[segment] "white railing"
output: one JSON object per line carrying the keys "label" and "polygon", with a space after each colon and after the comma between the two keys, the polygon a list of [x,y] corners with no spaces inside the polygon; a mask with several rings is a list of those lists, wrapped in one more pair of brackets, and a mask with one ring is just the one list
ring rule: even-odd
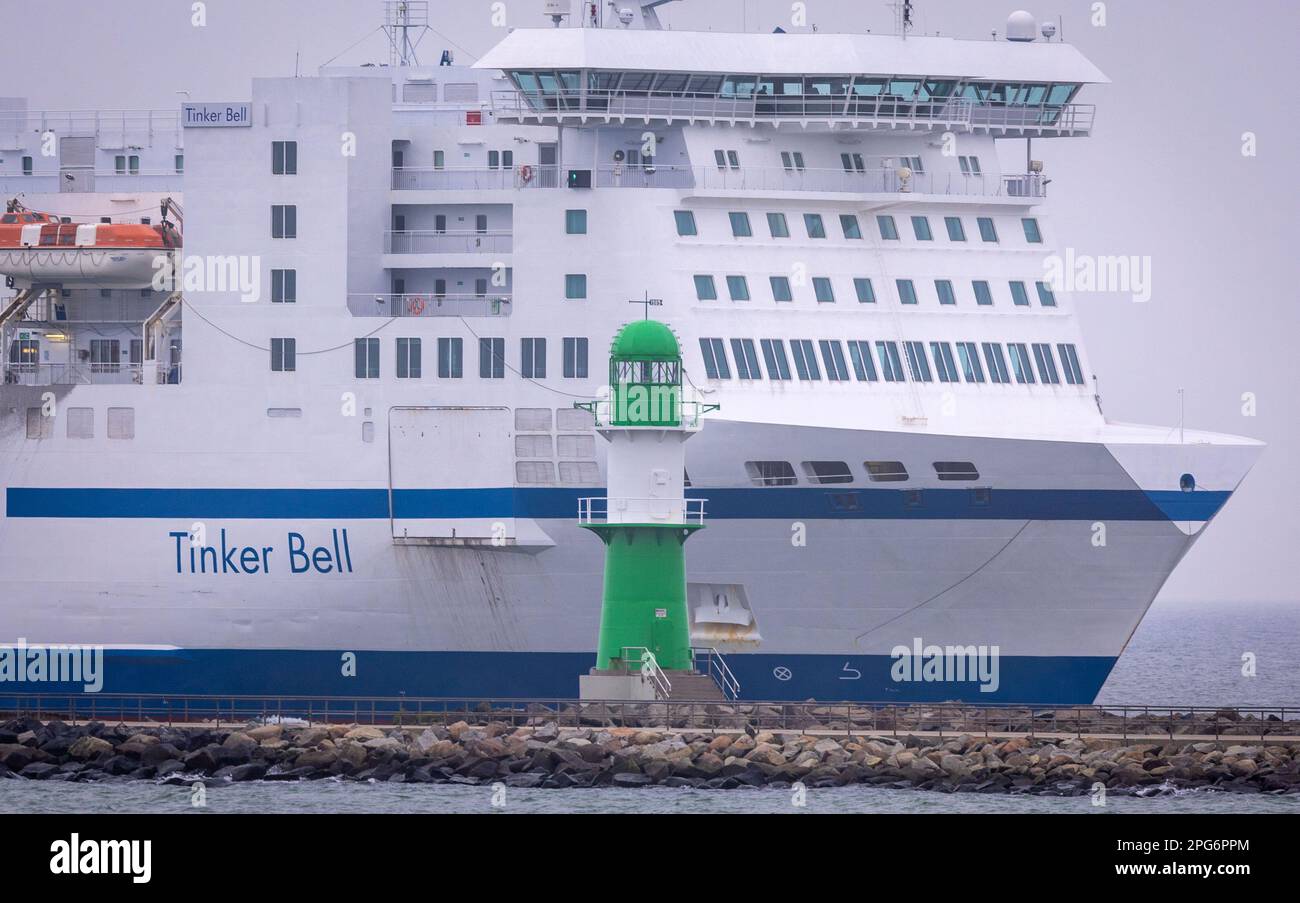
{"label": "white railing", "polygon": [[27,146],[27,142],[47,132],[58,135],[94,134],[100,149],[111,149],[131,144],[150,145],[154,136],[162,132],[176,135],[175,145],[179,146],[182,133],[179,112],[174,110],[25,111],[0,111],[0,150],[16,150]]}
{"label": "white railing", "polygon": [[84,385],[108,385],[141,384],[145,382],[146,366],[142,364],[47,363],[31,364],[13,362],[4,364],[4,383],[12,385],[39,386]]}
{"label": "white railing", "polygon": [[892,95],[824,94],[723,96],[651,91],[629,93],[594,90],[573,93],[527,94],[509,89],[492,92],[492,108],[498,117],[521,120],[591,119],[643,119],[677,121],[757,122],[761,121],[831,119],[890,125],[900,122],[936,125],[1058,132],[1087,132],[1092,129],[1096,106],[1079,104],[986,104],[960,97],[914,100]]}
{"label": "white railing", "polygon": [[431,230],[406,230],[385,232],[385,253],[401,254],[456,253],[510,253],[513,248],[513,233],[509,231],[472,232],[466,231],[451,232]]}
{"label": "white railing", "polygon": [[671,698],[671,683],[667,675],[659,666],[655,654],[646,647],[636,646],[627,646],[621,648],[620,652],[624,663],[634,662],[639,664],[639,669],[643,678],[650,681],[654,685],[657,697],[665,700]]}
{"label": "white railing", "polygon": [[[707,499],[696,498],[680,499],[622,498],[611,499],[603,496],[579,498],[578,521],[580,525],[634,524],[675,525],[703,525]],[[636,512],[629,521],[628,510]],[[615,514],[614,519],[610,517],[611,508]]]}
{"label": "white railing", "polygon": [[712,678],[716,684],[726,697],[734,701],[740,697],[740,685],[721,653],[714,647],[692,647],[691,651],[694,667],[701,671],[700,660],[704,659],[703,672]]}
{"label": "white railing", "polygon": [[471,294],[406,293],[398,294],[370,293],[354,293],[348,295],[348,307],[353,316],[406,317],[470,316],[475,317],[498,316],[509,316],[512,308],[512,294],[496,292],[487,295]]}
{"label": "white railing", "polygon": [[392,172],[392,189],[397,190],[484,190],[516,188],[518,181],[518,170],[524,167],[507,166],[495,168],[475,166],[437,167],[408,167],[394,168]]}

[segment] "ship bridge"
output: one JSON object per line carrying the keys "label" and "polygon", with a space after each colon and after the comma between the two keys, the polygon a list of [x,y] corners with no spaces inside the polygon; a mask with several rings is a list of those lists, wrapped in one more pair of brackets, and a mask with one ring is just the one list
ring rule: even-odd
{"label": "ship bridge", "polygon": [[808,128],[960,131],[1012,138],[1087,136],[1092,131],[1096,106],[1075,101],[1085,86],[1110,81],[1073,46],[1059,42],[971,41],[937,37],[902,37],[885,35],[753,34],[572,28],[568,29],[517,29],[474,65],[505,72],[512,86],[492,94],[492,110],[497,120],[529,124],[642,123],[751,125],[778,127],[788,124]]}

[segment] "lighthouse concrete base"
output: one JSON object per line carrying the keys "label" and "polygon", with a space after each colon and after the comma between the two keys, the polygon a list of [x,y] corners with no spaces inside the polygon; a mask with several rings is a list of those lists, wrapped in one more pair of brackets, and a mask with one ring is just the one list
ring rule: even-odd
{"label": "lighthouse concrete base", "polygon": [[596,672],[579,676],[579,698],[584,701],[591,700],[616,701],[654,701],[657,697],[654,683],[637,672],[629,674],[622,672]]}

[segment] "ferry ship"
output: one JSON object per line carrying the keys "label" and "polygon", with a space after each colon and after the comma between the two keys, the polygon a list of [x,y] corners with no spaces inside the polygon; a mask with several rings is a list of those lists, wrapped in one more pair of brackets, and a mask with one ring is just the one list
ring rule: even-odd
{"label": "ferry ship", "polygon": [[[896,34],[686,32],[662,28],[659,0],[546,4],[535,26],[515,28],[473,66],[416,59],[428,4],[386,3],[390,64],[323,68],[315,78],[253,78],[248,98],[186,102],[180,111],[46,113],[0,98],[1,265],[8,289],[0,309],[5,377],[0,392],[0,642],[104,647],[103,692],[571,699],[594,658],[601,594],[601,545],[578,526],[579,501],[604,493],[604,449],[579,401],[600,396],[608,346],[622,324],[650,313],[676,330],[693,391],[720,408],[688,450],[686,482],[708,515],[687,556],[692,643],[725,657],[743,699],[1090,703],[1168,576],[1244,479],[1263,447],[1251,439],[1107,420],[1076,316],[1077,298],[1046,280],[1044,261],[1069,245],[1048,216],[1050,173],[1033,155],[1047,141],[1090,137],[1098,114],[1088,96],[1108,79],[1075,48],[1021,12],[991,41],[917,35],[905,3]],[[899,649],[993,649],[998,679],[923,670],[899,680]],[[145,275],[109,239],[127,225],[160,238]],[[46,692],[64,685],[8,684],[16,692]]]}

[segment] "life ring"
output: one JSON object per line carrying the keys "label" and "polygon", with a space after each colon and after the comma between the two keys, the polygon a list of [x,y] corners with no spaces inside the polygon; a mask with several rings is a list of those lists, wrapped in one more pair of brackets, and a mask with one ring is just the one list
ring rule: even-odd
{"label": "life ring", "polygon": [[534,171],[533,166],[525,164],[520,169],[520,176],[522,183],[527,184],[533,179]]}
{"label": "life ring", "polygon": [[408,314],[415,316],[419,316],[424,312],[426,304],[425,299],[421,296],[415,296],[408,300]]}

